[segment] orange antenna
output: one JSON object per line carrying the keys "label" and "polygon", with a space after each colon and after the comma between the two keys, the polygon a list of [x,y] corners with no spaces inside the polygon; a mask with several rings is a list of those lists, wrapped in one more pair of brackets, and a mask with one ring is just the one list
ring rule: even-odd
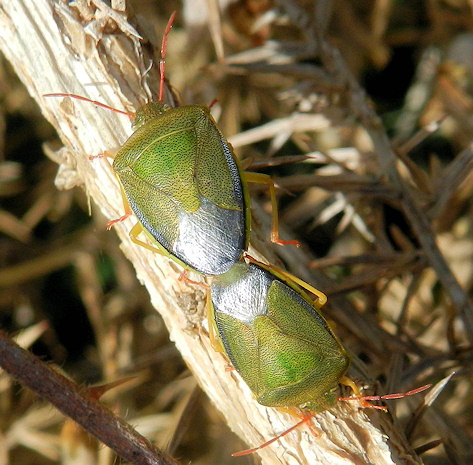
{"label": "orange antenna", "polygon": [[85,97],[74,94],[62,93],[50,93],[42,95],[45,97],[68,97],[79,100],[85,101],[114,112],[128,116],[132,121],[136,115],[133,113],[127,112],[117,109],[105,104]]}
{"label": "orange antenna", "polygon": [[159,97],[158,102],[162,104],[164,100],[164,93],[165,71],[165,59],[167,51],[167,46],[168,36],[172,28],[176,15],[176,10],[171,15],[169,19],[165,30],[163,35],[161,47],[160,71],[160,76]]}
{"label": "orange antenna", "polygon": [[[340,401],[351,401],[355,400],[362,401],[372,401],[387,400],[398,399],[414,395],[424,391],[430,388],[433,384],[428,384],[418,388],[402,393],[396,393],[384,395],[372,396],[364,396],[342,397],[337,398]],[[373,408],[377,409],[386,410],[386,408],[382,406],[370,405],[366,405],[367,408]]]}

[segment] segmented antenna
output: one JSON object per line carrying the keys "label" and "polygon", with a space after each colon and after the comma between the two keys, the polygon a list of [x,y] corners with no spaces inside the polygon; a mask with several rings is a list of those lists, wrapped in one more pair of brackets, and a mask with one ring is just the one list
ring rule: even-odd
{"label": "segmented antenna", "polygon": [[165,72],[165,59],[167,51],[167,46],[168,36],[172,28],[176,15],[176,10],[171,15],[169,19],[165,30],[163,35],[161,47],[161,56],[159,68],[160,72],[160,76],[159,97],[158,102],[162,104],[164,103],[164,94]]}

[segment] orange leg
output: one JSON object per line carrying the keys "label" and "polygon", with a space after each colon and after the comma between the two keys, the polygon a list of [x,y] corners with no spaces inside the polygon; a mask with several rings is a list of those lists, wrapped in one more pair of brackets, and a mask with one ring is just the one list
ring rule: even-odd
{"label": "orange leg", "polygon": [[319,435],[314,429],[310,423],[311,419],[314,417],[314,413],[306,414],[297,413],[297,409],[291,408],[279,408],[277,409],[285,413],[288,413],[299,418],[301,420],[280,434],[264,443],[254,448],[238,452],[232,454],[232,456],[237,457],[251,454],[268,446],[303,425],[307,425],[314,436],[318,437]]}
{"label": "orange leg", "polygon": [[268,265],[261,262],[257,260],[247,253],[246,252],[245,256],[249,261],[257,264],[262,267],[282,276],[282,277],[290,282],[294,282],[302,288],[306,290],[317,297],[317,299],[314,303],[319,310],[328,301],[327,296],[322,292],[304,281],[288,272],[277,267],[273,265]]}
{"label": "orange leg", "polygon": [[[110,230],[114,224],[116,224],[125,220],[130,216],[132,215],[132,211],[131,209],[128,201],[121,185],[120,186],[120,190],[123,204],[125,211],[124,215],[116,219],[112,220],[107,223],[107,230]],[[136,225],[135,226],[130,232],[130,235],[133,241],[132,231],[135,229]],[[140,233],[138,232],[135,236],[136,238],[136,235]],[[150,246],[145,245],[148,247]]]}

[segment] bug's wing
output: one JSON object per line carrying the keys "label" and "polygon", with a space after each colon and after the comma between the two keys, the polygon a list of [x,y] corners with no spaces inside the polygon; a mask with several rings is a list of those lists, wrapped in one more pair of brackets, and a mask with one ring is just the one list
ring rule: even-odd
{"label": "bug's wing", "polygon": [[131,208],[139,220],[154,239],[171,252],[179,234],[179,207],[172,197],[146,182],[143,182],[142,178],[136,174],[134,170],[130,169],[130,172],[120,178],[124,190]]}
{"label": "bug's wing", "polygon": [[235,368],[240,374],[257,398],[261,390],[261,381],[258,364],[259,350],[257,336],[251,326],[233,317],[223,313],[216,313],[215,318],[216,324],[219,332],[219,336],[225,348],[225,352]]}
{"label": "bug's wing", "polygon": [[[186,128],[163,137],[158,135],[154,137],[149,136],[145,139],[140,147],[135,148],[135,156],[133,162],[129,166],[133,171],[140,186],[150,192],[156,191],[157,196],[165,195],[176,204],[178,209],[194,213],[200,206],[199,194],[194,175],[194,167],[196,158],[195,149],[197,138],[192,128]],[[160,204],[154,206],[159,209]],[[121,178],[125,177],[120,173]],[[153,201],[154,197],[148,200]]]}
{"label": "bug's wing", "polygon": [[244,250],[245,229],[241,222],[240,211],[220,208],[205,198],[201,198],[200,208],[191,214],[183,210],[179,211],[179,236],[174,245],[173,252],[194,269],[206,275],[219,275],[227,271],[232,265],[238,261]]}
{"label": "bug's wing", "polygon": [[318,311],[314,307],[310,300],[306,300],[301,294],[280,280],[274,280],[271,284],[267,298],[269,313],[272,319],[279,327],[284,328],[284,333],[290,336],[306,341],[315,347],[327,357],[337,354],[340,350],[340,345],[326,321]]}
{"label": "bug's wing", "polygon": [[240,221],[244,222],[244,213],[245,207],[241,174],[237,164],[231,147],[220,132],[210,114],[203,114],[201,118],[196,119],[196,131],[197,145],[195,164],[195,181],[200,194],[214,204],[224,209],[236,210],[242,213]]}
{"label": "bug's wing", "polygon": [[212,283],[210,293],[214,318],[219,337],[231,362],[256,396],[260,393],[262,385],[259,370],[259,355],[258,338],[253,325],[254,318],[266,312],[266,296],[271,282],[268,278],[268,274],[263,270],[255,266],[250,266],[242,261],[236,264],[226,273],[215,278]]}
{"label": "bug's wing", "polygon": [[288,406],[304,404],[324,395],[336,387],[339,379],[347,369],[348,358],[344,350],[332,333],[325,321],[301,295],[281,281],[274,280],[267,295],[268,317],[258,317],[254,324],[258,337],[258,344],[260,352],[260,369],[267,388],[264,394],[258,399],[262,404],[270,406]]}
{"label": "bug's wing", "polygon": [[179,211],[195,212],[199,207],[199,195],[193,178],[194,174],[196,136],[192,124],[178,120],[178,125],[171,128],[168,114],[165,121],[157,117],[136,130],[125,143],[115,158],[113,166],[133,211],[148,232],[157,241],[170,252],[173,253],[173,246],[179,236]]}
{"label": "bug's wing", "polygon": [[268,317],[262,316],[256,319],[254,324],[258,339],[259,356],[258,360],[260,377],[263,385],[259,393],[258,400],[261,404],[274,407],[281,406],[297,406],[308,400],[308,393],[312,394],[313,389],[308,382],[313,376],[314,366],[320,366],[323,361],[321,357],[309,343],[287,335]]}

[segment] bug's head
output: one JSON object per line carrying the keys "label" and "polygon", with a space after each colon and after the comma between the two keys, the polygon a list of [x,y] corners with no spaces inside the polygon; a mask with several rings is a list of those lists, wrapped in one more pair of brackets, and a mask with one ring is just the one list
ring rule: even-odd
{"label": "bug's head", "polygon": [[319,413],[329,409],[333,407],[337,404],[338,400],[338,394],[337,396],[338,387],[326,392],[322,395],[313,400],[308,402],[301,406],[302,409],[311,411]]}
{"label": "bug's head", "polygon": [[153,119],[158,118],[167,110],[170,108],[168,105],[156,102],[152,102],[145,105],[136,111],[135,117],[133,123],[134,130],[136,129]]}

